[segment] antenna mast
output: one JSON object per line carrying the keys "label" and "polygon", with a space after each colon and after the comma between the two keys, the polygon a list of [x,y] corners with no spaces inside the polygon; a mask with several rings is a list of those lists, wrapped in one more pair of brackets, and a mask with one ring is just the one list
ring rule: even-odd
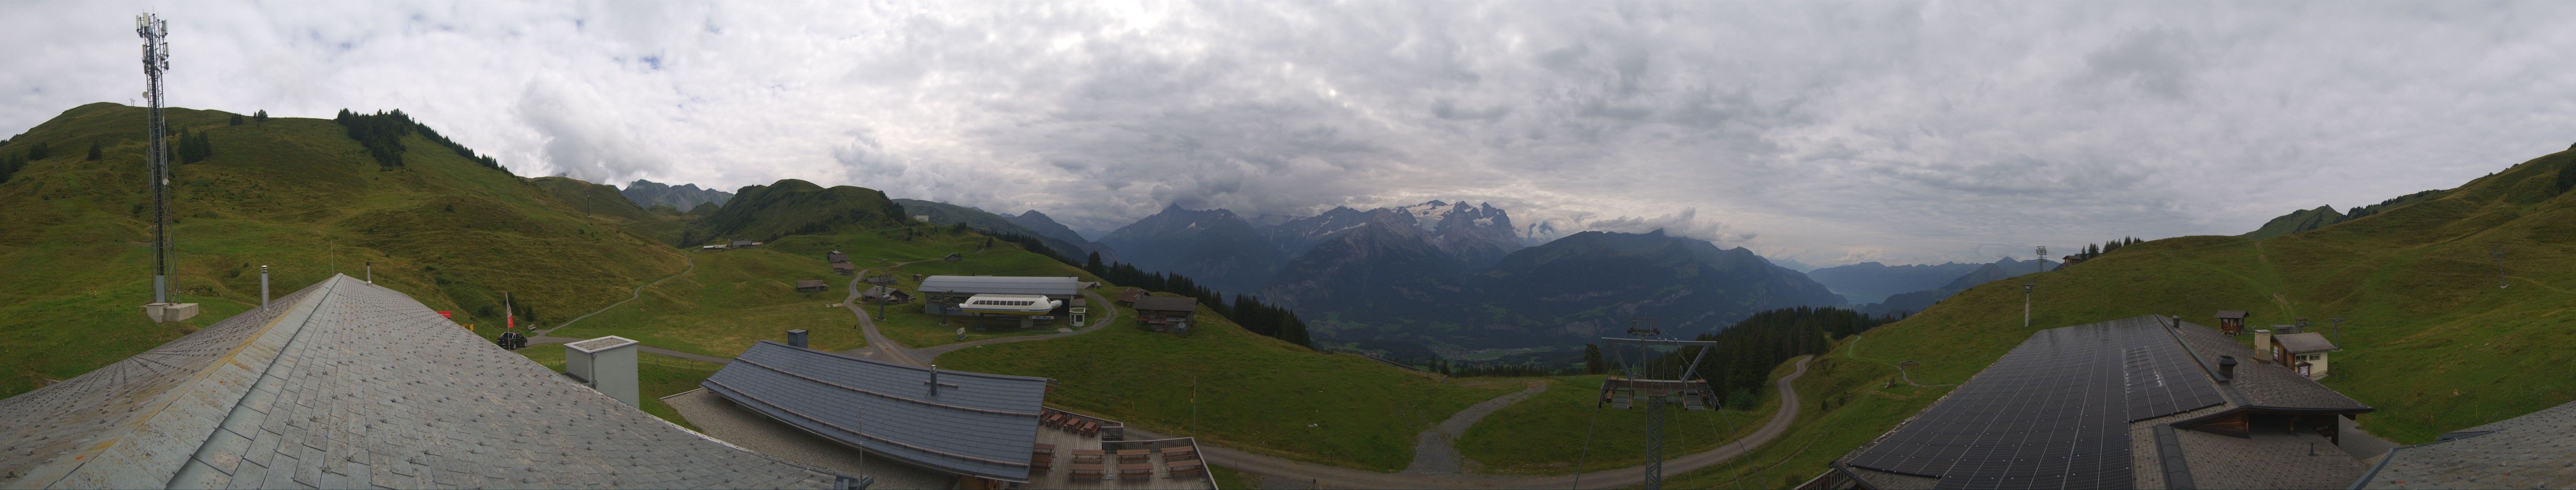
{"label": "antenna mast", "polygon": [[163,101],[162,73],[169,69],[166,21],[159,19],[154,14],[146,13],[136,18],[136,32],[143,40],[141,61],[147,78],[147,91],[142,94],[148,103],[147,130],[147,166],[155,204],[154,241],[154,303],[169,303],[167,277],[170,270],[170,242],[168,234],[169,212],[168,183],[169,179],[168,156],[166,148],[167,124],[162,112]]}

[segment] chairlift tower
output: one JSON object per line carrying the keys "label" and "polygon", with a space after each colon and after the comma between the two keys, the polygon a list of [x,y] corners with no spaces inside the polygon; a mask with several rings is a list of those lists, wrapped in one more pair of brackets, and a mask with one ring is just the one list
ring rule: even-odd
{"label": "chairlift tower", "polygon": [[[1624,410],[1635,405],[1642,391],[1647,406],[1648,420],[1647,433],[1650,457],[1645,467],[1644,488],[1660,489],[1662,473],[1664,428],[1663,419],[1666,405],[1680,405],[1687,411],[1711,410],[1719,405],[1707,381],[1693,379],[1697,368],[1717,342],[1662,339],[1660,329],[1653,327],[1653,317],[1631,318],[1631,326],[1627,331],[1631,338],[1601,338],[1605,346],[1629,345],[1637,348],[1639,355],[1636,363],[1619,362],[1621,377],[1604,380],[1598,407],[1604,404]],[[1658,346],[1672,348],[1677,352],[1684,347],[1701,347],[1688,363],[1681,366],[1679,376],[1671,379],[1655,378],[1653,353]],[[1618,355],[1618,349],[1609,348],[1613,355]]]}

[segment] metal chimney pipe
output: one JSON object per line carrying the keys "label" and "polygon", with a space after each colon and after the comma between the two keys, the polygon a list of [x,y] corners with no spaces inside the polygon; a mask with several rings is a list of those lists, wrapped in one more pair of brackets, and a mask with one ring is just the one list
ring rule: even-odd
{"label": "metal chimney pipe", "polygon": [[372,285],[372,262],[370,261],[365,263],[365,282]]}
{"label": "metal chimney pipe", "polygon": [[929,381],[928,383],[930,391],[935,395],[936,390],[939,386],[937,378],[938,376],[938,369],[936,364],[931,364],[930,367]]}
{"label": "metal chimney pipe", "polygon": [[264,311],[267,309],[270,303],[270,289],[269,266],[261,265],[261,285],[262,301],[260,305]]}

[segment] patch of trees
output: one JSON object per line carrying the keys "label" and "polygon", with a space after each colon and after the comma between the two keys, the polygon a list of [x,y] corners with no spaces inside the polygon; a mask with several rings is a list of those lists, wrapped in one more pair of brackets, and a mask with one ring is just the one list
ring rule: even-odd
{"label": "patch of trees", "polygon": [[[1695,375],[1709,381],[1713,390],[1729,394],[1723,401],[1730,407],[1750,407],[1754,396],[1768,387],[1768,375],[1776,366],[1800,355],[1822,355],[1829,351],[1833,340],[1862,332],[1893,321],[1891,317],[1877,317],[1852,310],[1829,307],[1796,307],[1761,312],[1716,333],[1698,335],[1695,340],[1719,342],[1713,347],[1683,347],[1641,361],[1635,347],[1623,345],[1587,347],[1587,368],[1591,358],[1590,353],[1605,349],[1611,350],[1605,368],[1612,373],[1623,372],[1622,362],[1656,376],[1678,376],[1692,359],[1701,359]],[[1698,356],[1703,349],[1710,349],[1705,357]]]}
{"label": "patch of trees", "polygon": [[2089,244],[2081,251],[2069,255],[2079,261],[2087,260],[2126,246],[2144,242],[2144,240],[2133,237],[2125,237],[2096,244]]}
{"label": "patch of trees", "polygon": [[2571,161],[2563,165],[2557,175],[2556,183],[2556,187],[2559,192],[2563,194],[2572,189],[2576,189],[2576,161]]}
{"label": "patch of trees", "polygon": [[256,111],[252,118],[253,122],[264,123],[269,118],[268,114],[264,109]]}
{"label": "patch of trees", "polygon": [[[1230,303],[1220,294],[1184,276],[1166,273],[1149,273],[1124,262],[1104,264],[1096,252],[1089,255],[1081,267],[1108,282],[1152,291],[1172,293],[1197,299],[1200,304],[1251,332],[1271,337],[1304,347],[1312,348],[1313,344],[1306,325],[1290,309],[1267,304],[1252,296],[1236,295]],[[1035,252],[1055,257],[1033,238],[1017,237],[1026,241],[1012,240]]]}
{"label": "patch of trees", "polygon": [[238,114],[233,114],[229,116],[228,125],[236,126],[244,124],[245,120],[245,116]]}
{"label": "patch of trees", "polygon": [[199,131],[192,133],[187,129],[183,127],[180,133],[176,155],[183,163],[196,163],[211,157],[213,153],[207,132]]}
{"label": "patch of trees", "polygon": [[[401,143],[402,137],[418,133],[423,139],[452,150],[457,154],[482,166],[509,174],[508,170],[490,156],[477,154],[468,148],[441,135],[434,130],[415,121],[398,109],[388,112],[382,111],[372,114],[360,114],[342,108],[334,120],[345,128],[349,137],[359,142],[382,167],[400,167],[404,165],[402,158],[405,148]],[[266,115],[263,109],[260,117],[264,120]]]}
{"label": "patch of trees", "polygon": [[[50,150],[44,142],[36,142],[22,154],[6,155],[0,155],[0,182],[6,182],[13,176],[15,172],[25,167],[28,162],[35,160],[41,160],[50,156]],[[6,146],[9,140],[0,140],[0,146]]]}
{"label": "patch of trees", "polygon": [[100,160],[103,156],[102,152],[103,147],[101,142],[94,140],[85,157],[86,161],[95,161]]}
{"label": "patch of trees", "polygon": [[1479,364],[1473,363],[1462,365],[1446,360],[1434,360],[1431,371],[1454,377],[1519,377],[1552,376],[1572,374],[1569,370],[1552,369],[1529,363],[1493,363]]}

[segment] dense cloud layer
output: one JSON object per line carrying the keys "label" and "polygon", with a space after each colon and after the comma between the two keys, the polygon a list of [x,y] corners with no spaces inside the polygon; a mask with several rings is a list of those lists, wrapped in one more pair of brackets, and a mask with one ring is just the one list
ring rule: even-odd
{"label": "dense cloud layer", "polygon": [[0,4],[0,131],[28,127],[78,103],[130,100],[141,87],[129,17],[149,7],[172,21],[171,100],[178,106],[325,118],[339,109],[402,109],[524,174],[561,174],[598,182],[692,182],[723,189],[792,177],[998,210],[1038,209],[1077,228],[1110,229],[1174,203],[1256,215],[1460,199],[1489,202],[1562,231],[1667,229],[1816,264],[1984,259],[2124,235],[2240,234],[2281,212],[2324,204],[2351,206],[2464,181],[2569,143],[2576,66],[2556,59],[2576,51],[2576,4],[2156,3],[1223,3],[1124,5],[1084,3],[742,4],[29,3]]}

